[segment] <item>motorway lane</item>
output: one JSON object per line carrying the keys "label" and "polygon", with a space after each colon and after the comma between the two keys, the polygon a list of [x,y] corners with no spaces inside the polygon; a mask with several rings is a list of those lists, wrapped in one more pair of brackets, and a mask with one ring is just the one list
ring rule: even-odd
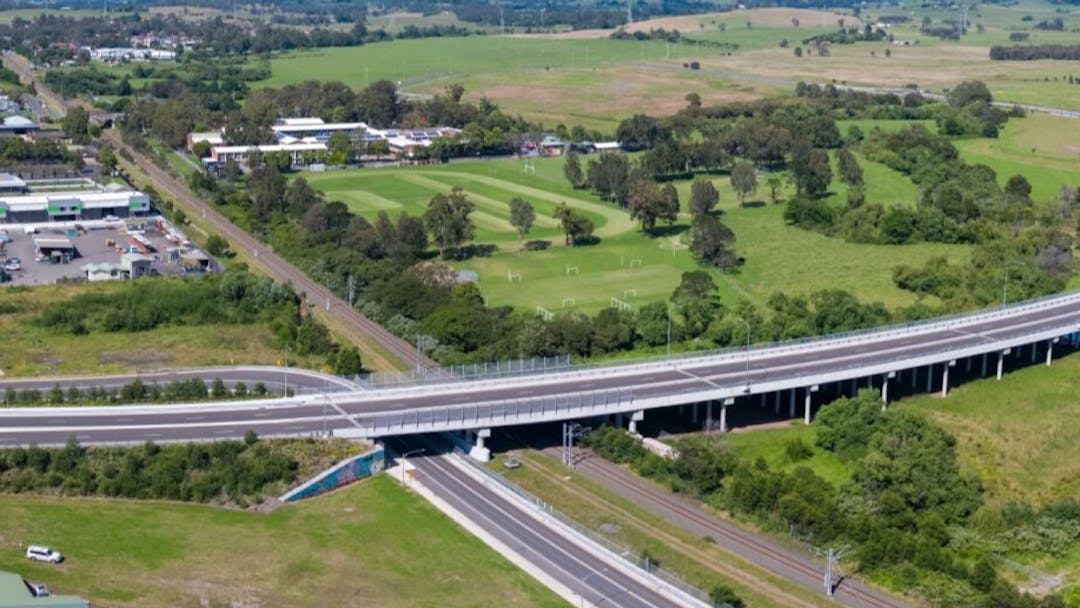
{"label": "motorway lane", "polygon": [[[711,537],[714,542],[746,560],[815,591],[821,591],[825,565],[812,557],[781,546],[763,535],[750,532],[718,517],[708,511],[698,502],[669,491],[635,475],[624,468],[609,462],[587,450],[581,450],[575,462],[575,472],[594,481],[632,502],[674,523],[697,537]],[[851,608],[906,608],[908,604],[870,587],[854,579],[845,579],[835,588],[834,597],[837,602]],[[544,450],[550,457],[558,459],[561,455],[557,447]]]}
{"label": "motorway lane", "polygon": [[457,510],[552,577],[592,604],[625,608],[667,608],[681,605],[592,553],[581,548],[550,528],[541,524],[523,509],[448,463],[445,455],[412,456],[408,462],[417,467],[416,479]]}
{"label": "motorway lane", "polygon": [[104,376],[36,377],[0,379],[0,392],[10,388],[17,390],[33,389],[45,392],[58,385],[65,390],[73,386],[82,389],[98,387],[105,389],[119,388],[139,378],[146,384],[165,384],[172,381],[200,378],[209,383],[218,378],[230,387],[243,381],[249,389],[261,381],[270,392],[282,392],[286,384],[298,393],[316,393],[350,391],[358,390],[356,385],[341,378],[302,368],[251,366],[237,367],[227,367],[167,370]]}
{"label": "motorway lane", "polygon": [[[673,362],[672,369],[632,370],[622,375],[554,379],[536,376],[531,386],[514,385],[508,382],[481,384],[460,383],[438,388],[420,387],[414,396],[399,390],[334,395],[328,427],[339,428],[352,424],[341,416],[338,409],[362,419],[379,413],[494,401],[551,397],[586,391],[632,390],[635,399],[707,389],[712,383],[737,387],[746,380],[746,362],[737,356],[718,362],[708,360]],[[935,329],[919,334],[850,344],[828,345],[819,350],[772,354],[769,350],[751,351],[750,384],[786,378],[807,378],[807,384],[813,383],[812,377],[841,368],[877,362],[893,363],[902,370],[904,360],[949,348],[973,346],[989,340],[1023,336],[1048,327],[1080,327],[1080,303],[1072,303],[951,329]],[[0,410],[0,439],[43,442],[60,431],[89,433],[96,441],[107,441],[119,429],[133,430],[133,426],[157,426],[152,432],[178,438],[194,436],[190,427],[215,424],[214,433],[221,433],[228,424],[236,428],[279,421],[279,433],[296,424],[296,418],[310,417],[313,404],[317,406],[323,399],[309,398],[305,404],[284,403],[252,413],[253,405],[236,402],[210,408],[193,405],[204,417],[198,424],[186,418],[186,411],[175,412],[162,408],[123,409],[84,408],[58,416],[56,411],[31,413]]]}

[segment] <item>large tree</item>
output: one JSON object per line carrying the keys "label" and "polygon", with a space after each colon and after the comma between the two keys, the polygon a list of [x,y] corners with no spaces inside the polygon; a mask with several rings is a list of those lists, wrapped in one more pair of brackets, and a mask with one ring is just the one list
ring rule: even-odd
{"label": "large tree", "polygon": [[623,149],[633,151],[649,148],[670,137],[670,131],[658,124],[655,118],[641,114],[637,114],[621,122],[616,131],[616,137]]}
{"label": "large tree", "polygon": [[531,204],[520,198],[515,197],[510,202],[510,223],[517,230],[519,242],[527,235],[535,220],[535,213]]}
{"label": "large tree", "polygon": [[757,181],[756,172],[752,164],[745,162],[739,162],[734,167],[730,177],[731,185],[738,195],[740,200],[740,205],[744,205],[747,197],[755,192],[757,187]]}
{"label": "large tree", "polygon": [[664,220],[670,223],[677,219],[678,209],[678,199],[673,187],[668,192],[667,187],[662,189],[657,183],[651,180],[639,180],[630,188],[629,209],[632,218],[641,222],[642,230],[650,233],[658,220]]}
{"label": "large tree", "polygon": [[863,186],[863,173],[853,153],[846,147],[842,147],[837,154],[838,166],[841,180],[850,186]]}
{"label": "large tree", "polygon": [[792,148],[790,166],[790,170],[798,192],[800,194],[815,198],[819,197],[825,193],[832,179],[832,175],[827,153],[813,147],[804,140],[797,140]]}
{"label": "large tree", "polygon": [[571,148],[567,151],[564,167],[564,175],[574,189],[580,188],[583,184],[584,179],[584,175],[581,167],[578,153]]}
{"label": "large tree", "polygon": [[569,206],[565,203],[561,203],[556,209],[554,216],[558,220],[565,235],[565,242],[567,246],[573,246],[583,243],[591,238],[594,228],[592,221]]}
{"label": "large tree", "polygon": [[706,214],[695,218],[691,233],[691,251],[701,260],[725,270],[733,269],[738,263],[738,259],[732,248],[735,240],[735,235],[730,229],[716,218]]}
{"label": "large tree", "polygon": [[695,338],[701,335],[720,311],[720,302],[716,284],[706,272],[700,271],[683,272],[679,286],[673,291],[672,300],[684,321],[684,330],[690,337]]}
{"label": "large tree", "polygon": [[588,163],[587,174],[587,185],[603,199],[613,202],[624,206],[628,189],[627,184],[630,174],[630,164],[625,155],[613,153],[602,153],[597,160],[592,160]]}
{"label": "large tree", "polygon": [[65,136],[72,140],[73,143],[80,145],[86,144],[90,142],[89,127],[89,116],[86,110],[82,106],[74,105],[68,111],[63,120],[63,128]]}
{"label": "large tree", "polygon": [[691,185],[691,190],[689,206],[692,217],[695,217],[709,213],[715,208],[719,201],[719,194],[711,180],[702,178],[698,178]]}
{"label": "large tree", "polygon": [[440,249],[440,255],[445,256],[446,250],[452,248],[457,248],[474,237],[475,227],[469,215],[474,210],[474,205],[467,197],[461,188],[455,188],[448,194],[437,194],[429,201],[428,208],[423,217],[424,224],[431,234],[433,243]]}

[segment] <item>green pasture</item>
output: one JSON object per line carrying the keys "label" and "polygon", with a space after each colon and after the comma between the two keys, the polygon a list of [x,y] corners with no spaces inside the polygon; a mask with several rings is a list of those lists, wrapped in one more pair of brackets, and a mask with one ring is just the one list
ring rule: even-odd
{"label": "green pasture", "polygon": [[[314,189],[323,191],[330,200],[342,200],[354,211],[372,219],[378,212],[422,214],[431,196],[461,186],[476,205],[477,243],[496,245],[494,254],[453,263],[457,267],[478,272],[480,288],[492,305],[508,304],[534,312],[538,306],[555,312],[572,307],[594,313],[618,298],[634,307],[669,296],[684,272],[701,268],[687,248],[689,180],[676,182],[684,212],[672,227],[661,225],[660,236],[644,236],[625,212],[584,191],[571,189],[562,175],[563,158],[536,159],[535,174],[524,172],[524,160],[449,163],[438,166],[375,169],[305,174]],[[711,270],[727,303],[746,298],[762,305],[773,291],[800,293],[829,288],[847,289],[867,300],[880,300],[890,307],[913,304],[914,296],[893,286],[891,268],[901,263],[920,264],[933,256],[948,255],[959,261],[967,255],[967,247],[920,243],[903,247],[853,244],[787,225],[783,219],[783,205],[769,205],[765,174],[759,176],[760,187],[747,208],[740,207],[726,173],[711,177],[720,192],[722,218],[737,235],[737,250],[747,261],[737,274],[724,274]],[[869,200],[890,204],[913,204],[916,195],[910,182],[886,167],[863,160]],[[563,201],[593,219],[599,244],[567,248],[552,215],[555,206]],[[517,195],[535,206],[538,220],[527,240],[548,242],[547,249],[522,251],[509,223],[508,201]],[[847,200],[838,179],[834,183],[838,202]],[[790,195],[786,179],[780,197]]]}
{"label": "green pasture", "polygon": [[[816,427],[799,424],[783,428],[751,429],[745,432],[735,431],[724,436],[722,441],[747,462],[752,462],[760,458],[764,459],[772,469],[790,471],[797,467],[805,466],[810,468],[818,475],[838,487],[850,479],[851,472],[847,465],[833,454],[816,445]],[[788,442],[801,442],[811,449],[812,456],[803,460],[792,461],[785,452],[785,447]]]}
{"label": "green pasture", "polygon": [[[221,606],[225,605],[439,607],[563,606],[564,602],[417,496],[402,490],[385,474],[328,495],[266,513],[247,512],[190,504],[20,496],[7,496],[0,503],[0,568],[46,583],[54,592],[79,594],[102,606]],[[22,548],[31,543],[49,544],[68,558],[59,566],[27,562]]]}

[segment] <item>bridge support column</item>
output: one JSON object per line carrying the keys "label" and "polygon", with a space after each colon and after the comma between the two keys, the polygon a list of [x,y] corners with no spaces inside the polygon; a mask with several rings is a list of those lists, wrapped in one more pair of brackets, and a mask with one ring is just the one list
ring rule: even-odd
{"label": "bridge support column", "polygon": [[966,358],[965,367],[965,373],[969,373],[971,372],[972,364],[972,357],[968,357]]}
{"label": "bridge support column", "polygon": [[804,409],[804,423],[808,425],[810,424],[811,420],[812,393],[818,391],[820,386],[816,385],[805,388]]}
{"label": "bridge support column", "polygon": [[721,401],[720,420],[719,429],[721,433],[728,433],[727,418],[726,412],[729,406],[734,404],[735,400],[734,398],[728,398]]}
{"label": "bridge support column", "polygon": [[763,410],[766,406],[766,402],[767,394],[762,392],[761,397],[761,407]]}
{"label": "bridge support column", "polygon": [[1037,359],[1037,343],[1032,343],[1031,348],[1031,363],[1035,363]]}
{"label": "bridge support column", "polygon": [[637,434],[637,423],[644,420],[644,410],[639,410],[632,413],[630,417],[629,426],[628,430],[630,434]]}
{"label": "bridge support column", "polygon": [[928,393],[932,392],[933,388],[932,382],[933,376],[933,364],[927,366],[927,377],[926,392]]}
{"label": "bridge support column", "polygon": [[854,395],[857,394],[858,390],[857,382],[858,378],[853,378],[851,381],[851,388],[852,396],[856,396]]}
{"label": "bridge support column", "polygon": [[691,407],[691,415],[692,423],[696,425],[698,421],[698,403],[694,402]]}
{"label": "bridge support column", "polygon": [[997,365],[996,376],[997,380],[1001,380],[1003,375],[1004,357],[1009,353],[1010,349],[1006,349],[999,352],[998,364]]}
{"label": "bridge support column", "polygon": [[777,416],[780,414],[781,404],[781,392],[777,390],[775,394],[774,408],[774,412]]}
{"label": "bridge support column", "polygon": [[883,374],[882,386],[881,390],[882,410],[885,410],[888,402],[888,397],[889,379],[897,377],[897,372],[890,372],[886,374]]}
{"label": "bridge support column", "polygon": [[1058,342],[1058,338],[1055,338],[1049,341],[1048,340],[1046,359],[1046,365],[1050,367],[1053,353],[1053,347],[1054,343]]}
{"label": "bridge support column", "polygon": [[485,439],[491,436],[491,428],[483,428],[475,431],[476,437],[475,444],[470,451],[470,456],[475,459],[482,462],[486,462],[490,460],[490,450],[485,445]]}
{"label": "bridge support column", "polygon": [[706,402],[706,411],[704,423],[704,430],[709,432],[712,428],[713,414],[713,403],[715,403],[711,400]]}
{"label": "bridge support column", "polygon": [[789,418],[795,418],[796,402],[796,389],[791,387],[790,391],[789,408]]}
{"label": "bridge support column", "polygon": [[911,387],[913,391],[917,388],[917,367],[911,369]]}
{"label": "bridge support column", "polygon": [[941,395],[943,397],[947,397],[948,391],[949,371],[950,367],[955,366],[956,361],[954,360],[946,363],[943,366],[942,384]]}
{"label": "bridge support column", "polygon": [[984,353],[982,357],[981,377],[985,377],[987,373],[988,353]]}

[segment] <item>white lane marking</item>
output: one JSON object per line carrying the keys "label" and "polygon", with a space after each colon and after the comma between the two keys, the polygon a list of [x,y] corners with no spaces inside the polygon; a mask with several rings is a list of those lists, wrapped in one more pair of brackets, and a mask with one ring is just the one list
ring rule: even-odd
{"label": "white lane marking", "polygon": [[185,420],[193,421],[204,420],[206,416],[187,416],[189,417],[185,417]]}

